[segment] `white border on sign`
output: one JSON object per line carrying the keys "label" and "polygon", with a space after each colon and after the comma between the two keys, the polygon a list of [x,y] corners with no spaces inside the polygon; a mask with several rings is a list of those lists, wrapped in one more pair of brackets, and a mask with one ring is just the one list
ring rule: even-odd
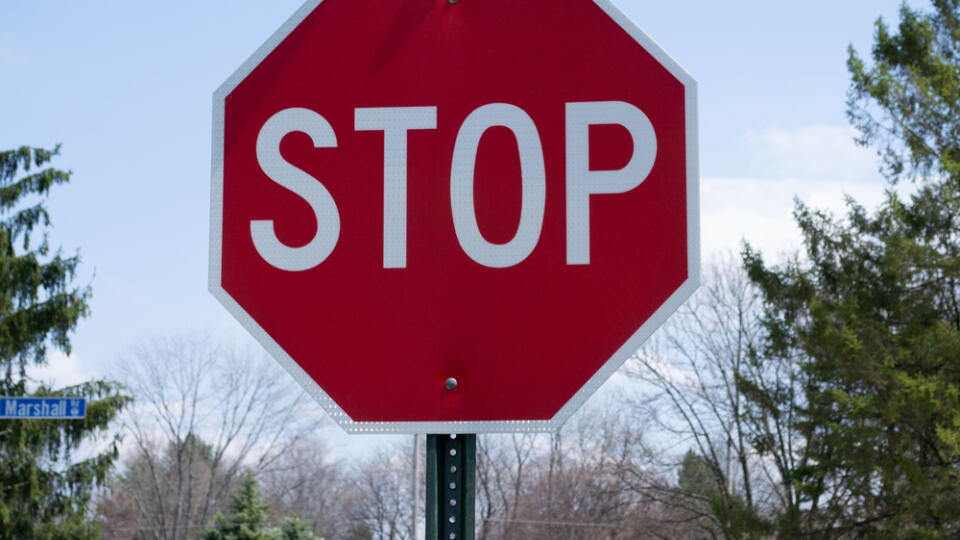
{"label": "white border on sign", "polygon": [[523,421],[409,422],[355,422],[321,388],[221,286],[221,274],[223,198],[224,121],[225,99],[323,0],[308,0],[215,91],[213,98],[213,117],[209,270],[209,290],[241,324],[325,410],[347,433],[486,433],[509,432],[555,432],[636,351],[699,286],[701,277],[700,244],[697,82],[671,57],[609,0],[593,0],[597,5],[684,85],[685,95],[687,238],[688,278],[577,392],[551,419]]}

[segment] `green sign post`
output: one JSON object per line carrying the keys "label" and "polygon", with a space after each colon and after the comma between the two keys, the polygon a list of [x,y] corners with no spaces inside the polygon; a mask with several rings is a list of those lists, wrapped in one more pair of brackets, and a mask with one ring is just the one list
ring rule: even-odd
{"label": "green sign post", "polygon": [[474,525],[476,462],[476,434],[463,434],[459,435],[427,435],[426,499],[426,540],[471,540],[475,538]]}

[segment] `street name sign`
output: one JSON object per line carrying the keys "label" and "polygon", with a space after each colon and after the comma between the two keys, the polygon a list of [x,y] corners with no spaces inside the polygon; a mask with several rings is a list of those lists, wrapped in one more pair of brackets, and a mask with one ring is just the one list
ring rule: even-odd
{"label": "street name sign", "polygon": [[79,419],[85,417],[86,409],[86,398],[38,397],[0,397],[0,419]]}
{"label": "street name sign", "polygon": [[214,93],[209,290],[348,432],[461,433],[556,430],[699,285],[699,227],[696,84],[687,73],[608,0],[377,0],[309,0]]}

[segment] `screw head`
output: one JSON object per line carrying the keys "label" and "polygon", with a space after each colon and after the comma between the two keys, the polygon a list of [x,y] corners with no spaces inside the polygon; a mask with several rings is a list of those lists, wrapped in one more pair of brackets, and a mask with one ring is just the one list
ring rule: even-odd
{"label": "screw head", "polygon": [[458,384],[458,382],[456,378],[451,377],[445,380],[445,387],[446,389],[451,391],[457,388]]}

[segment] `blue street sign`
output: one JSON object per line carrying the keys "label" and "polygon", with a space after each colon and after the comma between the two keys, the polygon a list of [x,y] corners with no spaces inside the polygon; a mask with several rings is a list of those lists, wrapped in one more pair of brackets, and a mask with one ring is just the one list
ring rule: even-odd
{"label": "blue street sign", "polygon": [[86,407],[85,398],[48,397],[44,398],[32,397],[0,397],[0,419],[25,418],[54,419],[75,419],[85,417]]}

